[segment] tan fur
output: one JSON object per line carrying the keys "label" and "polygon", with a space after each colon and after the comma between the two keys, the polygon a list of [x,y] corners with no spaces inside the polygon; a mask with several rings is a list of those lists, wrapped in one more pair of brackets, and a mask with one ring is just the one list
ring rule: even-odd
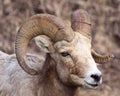
{"label": "tan fur", "polygon": [[[66,21],[66,22],[52,15],[44,14],[40,14],[42,15],[36,15],[30,18],[29,20],[25,22],[19,30],[16,41],[16,52],[15,50],[16,55],[8,55],[2,52],[0,52],[0,96],[75,96],[79,93],[78,89],[81,85],[86,86],[90,88],[94,88],[100,84],[102,83],[101,74],[101,73],[98,69],[93,56],[92,58],[91,49],[92,49],[91,42],[91,38],[87,38],[90,36],[90,32],[87,32],[87,35],[83,34],[84,32],[89,31],[89,27],[87,31],[86,28],[84,24],[83,23],[82,29],[86,29],[85,30],[77,30],[81,32],[76,32],[78,27],[79,26],[74,26],[73,27],[74,23],[72,23],[73,29],[72,29],[70,24]],[[27,46],[30,40],[39,35],[41,35],[35,39],[36,43],[39,47],[44,53],[41,53],[39,56],[35,55],[26,55],[27,50]],[[79,11],[78,11],[77,15],[72,16],[79,16],[76,18],[80,17],[79,15]]]}
{"label": "tan fur", "polygon": [[[44,78],[42,75],[32,76],[23,71],[18,64],[16,60],[16,59],[15,55],[8,55],[7,58],[0,59],[0,96],[74,96],[76,88],[67,86],[61,83],[57,75],[55,68],[56,65],[53,63],[51,63],[52,67],[51,65],[48,71],[47,69],[46,75]],[[36,56],[31,55],[27,55],[27,56],[29,59],[30,64],[38,63],[36,58],[40,58],[40,55],[39,57],[35,55]],[[44,59],[41,59],[41,62],[38,62],[42,64],[44,61]],[[41,58],[43,58],[42,55]]]}
{"label": "tan fur", "polygon": [[[50,41],[49,43],[49,38],[42,36],[36,38],[36,43],[45,53],[38,56],[36,55],[27,55],[27,56],[30,66],[39,72],[39,74],[34,76],[28,74],[20,67],[18,63],[15,55],[4,55],[6,54],[1,52],[0,58],[0,96],[76,96],[76,91],[79,86],[83,84],[79,81],[80,79],[83,81],[85,75],[88,71],[91,66],[89,66],[90,61],[92,61],[93,65],[96,66],[94,61],[91,60],[94,58],[90,57],[88,60],[87,58],[92,55],[90,51],[91,47],[90,42],[87,38],[78,33],[74,33],[76,34],[73,40],[69,43],[65,41],[60,41],[54,44],[54,46]],[[61,57],[60,52],[63,51],[67,51],[71,54],[71,58],[69,57]],[[69,77],[71,74],[76,76],[77,77],[73,78]],[[54,53],[50,53],[48,51],[52,52]],[[77,79],[74,79],[78,77],[78,81]],[[50,55],[45,55],[47,54],[49,53],[49,54]],[[78,83],[76,83],[76,80],[77,80]]]}

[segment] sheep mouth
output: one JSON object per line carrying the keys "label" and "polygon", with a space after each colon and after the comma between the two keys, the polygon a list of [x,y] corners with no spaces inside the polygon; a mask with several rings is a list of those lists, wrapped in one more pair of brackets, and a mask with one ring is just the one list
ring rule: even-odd
{"label": "sheep mouth", "polygon": [[85,80],[86,86],[92,88],[90,87],[94,88],[99,86],[100,85],[96,83],[96,84],[89,83],[86,81]]}

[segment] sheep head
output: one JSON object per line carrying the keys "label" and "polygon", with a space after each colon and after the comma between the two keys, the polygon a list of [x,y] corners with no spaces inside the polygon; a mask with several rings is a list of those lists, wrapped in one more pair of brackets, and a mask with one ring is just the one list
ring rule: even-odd
{"label": "sheep head", "polygon": [[105,56],[105,57],[95,53],[91,47],[90,25],[91,25],[89,16],[87,12],[82,10],[79,10],[72,13],[72,26],[59,18],[52,15],[46,14],[42,14],[36,15],[27,20],[20,28],[17,35],[16,40],[15,50],[17,59],[19,63],[19,64],[28,74],[35,75],[39,74],[39,71],[35,70],[30,67],[26,58],[26,52],[29,41],[35,37],[36,37],[36,44],[45,52],[50,55],[52,59],[56,62],[56,68],[58,76],[63,83],[69,85],[74,85],[76,86],[85,85],[89,87],[95,87],[99,85],[102,81],[101,77],[101,73],[97,68],[95,61],[100,62],[105,62],[110,60],[112,58],[109,56]]}

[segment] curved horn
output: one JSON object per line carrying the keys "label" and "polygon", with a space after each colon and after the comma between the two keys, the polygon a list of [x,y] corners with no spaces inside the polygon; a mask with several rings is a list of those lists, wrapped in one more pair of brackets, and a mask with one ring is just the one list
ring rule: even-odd
{"label": "curved horn", "polygon": [[91,23],[89,14],[84,10],[80,9],[72,13],[71,18],[71,22],[72,22],[71,26],[73,30],[78,32],[88,37],[89,38],[91,38]]}
{"label": "curved horn", "polygon": [[[91,22],[89,14],[85,11],[81,9],[79,10],[78,10],[72,13],[71,18],[72,23],[71,26],[73,30],[78,32],[91,39]],[[104,63],[111,60],[111,58],[115,57],[114,56],[110,54],[110,55],[103,56],[97,53],[92,49],[92,51],[91,52],[93,57],[97,63]]]}
{"label": "curved horn", "polygon": [[92,49],[91,54],[92,52],[93,59],[94,57],[95,62],[100,63],[104,63],[110,61],[114,56],[111,54],[104,56],[101,55],[97,53]]}
{"label": "curved horn", "polygon": [[74,35],[72,29],[68,28],[66,28],[66,27],[61,19],[56,17],[52,15],[46,14],[38,14],[40,15],[36,15],[32,17],[23,24],[19,30],[17,34],[15,45],[15,50],[16,56],[20,66],[28,73],[32,75],[35,75],[39,73],[40,72],[38,72],[30,67],[26,58],[26,51],[28,44],[32,38],[33,38],[39,35],[45,35],[51,38],[52,41],[55,42],[62,40],[64,40],[68,41],[68,42],[72,40]]}

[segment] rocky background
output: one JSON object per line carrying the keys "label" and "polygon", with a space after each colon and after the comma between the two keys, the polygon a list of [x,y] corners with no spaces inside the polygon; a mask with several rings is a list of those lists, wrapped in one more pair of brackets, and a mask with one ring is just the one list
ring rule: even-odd
{"label": "rocky background", "polygon": [[[24,21],[29,17],[35,14],[42,13],[46,13],[53,14],[62,18],[65,19],[69,20],[70,18],[71,13],[75,10],[80,9],[84,9],[89,12],[90,15],[91,13],[92,27],[92,38],[93,36],[92,44],[94,49],[98,52],[102,54],[109,53],[113,53],[115,56],[113,60],[105,64],[101,65],[99,65],[99,67],[103,74],[103,84],[97,90],[93,90],[81,88],[80,96],[119,96],[120,92],[120,0],[0,0],[0,51],[6,52],[6,53],[10,54],[14,53],[14,43],[16,34],[18,29],[22,23]],[[37,53],[39,50],[34,43],[34,41],[32,41],[29,46],[30,53],[31,52]]]}

